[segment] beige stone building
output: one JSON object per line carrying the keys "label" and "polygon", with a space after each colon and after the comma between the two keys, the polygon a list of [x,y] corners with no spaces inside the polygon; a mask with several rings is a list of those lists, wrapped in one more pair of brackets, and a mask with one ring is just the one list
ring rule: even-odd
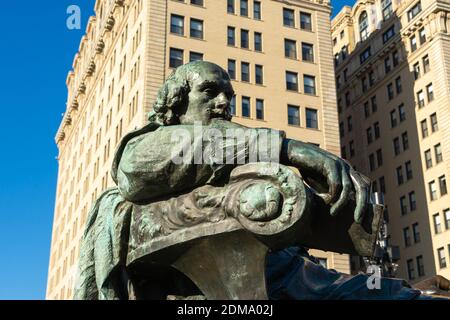
{"label": "beige stone building", "polygon": [[[91,18],[67,78],[68,95],[67,108],[56,137],[59,153],[59,169],[47,293],[47,299],[66,299],[71,298],[80,241],[88,212],[95,199],[112,183],[109,172],[115,147],[125,133],[144,124],[158,90],[173,69],[192,60],[202,59],[215,62],[230,71],[237,96],[233,99],[234,121],[250,126],[263,126],[286,130],[288,136],[316,144],[336,154],[340,152],[338,121],[330,28],[330,4],[326,1],[291,0],[287,1],[265,0],[96,0],[95,5],[95,17]],[[329,266],[347,273],[350,269],[348,256],[314,251]]]}
{"label": "beige stone building", "polygon": [[400,258],[398,276],[415,282],[436,274],[450,277],[450,200],[446,181],[450,175],[450,2],[435,0],[381,1],[359,1],[352,7],[344,7],[332,22],[333,51],[335,55],[336,75],[342,153],[358,170],[367,174],[374,182],[373,189],[384,194],[386,205],[390,245],[400,247]]}

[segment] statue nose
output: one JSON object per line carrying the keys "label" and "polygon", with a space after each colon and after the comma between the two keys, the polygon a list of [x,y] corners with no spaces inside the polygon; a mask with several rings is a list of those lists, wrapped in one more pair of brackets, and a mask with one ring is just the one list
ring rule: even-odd
{"label": "statue nose", "polygon": [[216,100],[216,108],[224,109],[228,107],[229,103],[229,101],[225,94],[224,95],[223,93],[219,95]]}

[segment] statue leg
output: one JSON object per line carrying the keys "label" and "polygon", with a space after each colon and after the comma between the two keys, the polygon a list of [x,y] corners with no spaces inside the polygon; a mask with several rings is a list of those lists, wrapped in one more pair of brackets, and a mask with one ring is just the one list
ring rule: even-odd
{"label": "statue leg", "polygon": [[248,232],[240,230],[234,232],[222,234],[200,240],[195,244],[172,265],[191,279],[209,300],[268,300],[266,285],[265,274],[265,260],[269,248],[263,244]]}

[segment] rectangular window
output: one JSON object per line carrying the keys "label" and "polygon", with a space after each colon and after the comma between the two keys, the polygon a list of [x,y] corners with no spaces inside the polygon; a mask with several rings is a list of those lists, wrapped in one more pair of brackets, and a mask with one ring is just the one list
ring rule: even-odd
{"label": "rectangular window", "polygon": [[294,14],[294,10],[283,8],[283,22],[284,26],[293,27],[295,27],[295,21]]}
{"label": "rectangular window", "polygon": [[285,57],[295,59],[297,59],[297,52],[296,45],[296,41],[294,40],[285,39]]}
{"label": "rectangular window", "polygon": [[422,9],[421,10],[421,5],[420,1],[410,9],[407,14],[408,18],[408,21],[412,20],[412,19],[420,13]]}
{"label": "rectangular window", "polygon": [[393,61],[393,66],[396,67],[399,63],[399,55],[397,50],[395,50],[392,55]]}
{"label": "rectangular window", "polygon": [[376,152],[377,159],[378,165],[378,167],[381,167],[383,164],[383,159],[382,150],[380,149],[379,148]]}
{"label": "rectangular window", "polygon": [[261,14],[261,2],[259,1],[254,1],[253,4],[253,15],[254,19],[259,20],[261,20],[262,15]]}
{"label": "rectangular window", "polygon": [[192,38],[203,39],[203,21],[196,19],[191,18],[190,23],[190,37]]}
{"label": "rectangular window", "polygon": [[374,141],[373,140],[372,127],[368,127],[370,128],[366,129],[367,143],[370,144]]}
{"label": "rectangular window", "polygon": [[264,81],[263,80],[263,66],[259,65],[255,65],[255,83],[258,84],[262,85]]}
{"label": "rectangular window", "polygon": [[405,227],[407,228],[403,228],[403,233],[404,243],[405,247],[409,247],[411,244],[410,230],[409,227]]}
{"label": "rectangular window", "polygon": [[287,90],[294,91],[298,91],[298,74],[296,73],[287,71],[286,74],[286,86]]}
{"label": "rectangular window", "polygon": [[430,117],[431,124],[432,130],[433,133],[437,131],[438,131],[439,127],[438,129],[438,122],[436,113],[433,113]]}
{"label": "rectangular window", "polygon": [[397,179],[398,185],[402,185],[404,182],[403,172],[403,168],[404,167],[400,166],[398,167],[397,167],[396,171],[397,175]]}
{"label": "rectangular window", "polygon": [[434,148],[436,162],[437,164],[443,161],[442,151],[440,142],[439,144],[435,145]]}
{"label": "rectangular window", "polygon": [[409,148],[409,141],[408,134],[409,133],[405,132],[403,134],[402,132],[402,137],[403,151],[408,150]]}
{"label": "rectangular window", "polygon": [[418,276],[421,277],[425,276],[425,269],[424,265],[423,256],[421,255],[417,257],[416,256],[416,260],[418,271]]}
{"label": "rectangular window", "polygon": [[383,44],[387,43],[395,34],[394,27],[394,25],[393,24],[386,32],[384,32],[382,36],[383,40]]}
{"label": "rectangular window", "polygon": [[348,116],[347,118],[347,122],[348,132],[351,132],[353,128],[353,125],[352,116]]}
{"label": "rectangular window", "polygon": [[190,3],[194,5],[204,6],[203,5],[203,0],[190,0]]}
{"label": "rectangular window", "polygon": [[381,132],[380,134],[380,129],[379,122],[375,122],[377,123],[374,123],[374,133],[375,139],[376,139],[380,138]]}
{"label": "rectangular window", "polygon": [[374,154],[370,154],[369,157],[369,167],[370,171],[374,171],[376,169],[375,164],[375,158]]}
{"label": "rectangular window", "polygon": [[440,215],[439,213],[433,215],[433,221],[435,234],[438,234],[442,232],[442,229]]}
{"label": "rectangular window", "polygon": [[308,43],[303,43],[302,41],[302,59],[303,61],[314,62],[314,58],[313,45]]}
{"label": "rectangular window", "polygon": [[405,163],[406,175],[407,180],[409,180],[413,179],[413,174],[412,165],[411,161],[408,161]]}
{"label": "rectangular window", "polygon": [[431,168],[433,164],[432,163],[432,159],[431,150],[429,149],[424,152],[424,155],[426,167],[427,169]]}
{"label": "rectangular window", "polygon": [[411,259],[410,259],[408,260],[407,261],[407,267],[409,281],[410,280],[416,279],[415,278],[414,261]]}
{"label": "rectangular window", "polygon": [[353,139],[351,142],[350,140],[349,147],[350,153],[350,157],[353,157],[355,154],[354,143]]}
{"label": "rectangular window", "polygon": [[410,40],[410,44],[411,52],[414,52],[417,48],[417,42],[416,37],[415,35],[411,37]]}
{"label": "rectangular window", "polygon": [[365,102],[364,105],[364,112],[365,118],[367,118],[371,115],[370,114],[369,102]]}
{"label": "rectangular window", "polygon": [[427,55],[423,57],[422,60],[423,65],[424,73],[428,73],[426,72],[430,71],[430,63],[428,55]]}
{"label": "rectangular window", "polygon": [[363,64],[371,55],[371,49],[369,46],[367,49],[363,51],[360,55],[360,63]]}
{"label": "rectangular window", "polygon": [[227,0],[227,12],[233,14],[235,13],[235,0]]}
{"label": "rectangular window", "polygon": [[176,68],[184,64],[183,61],[183,50],[172,48],[170,48],[170,57],[169,66],[172,68]]}
{"label": "rectangular window", "polygon": [[231,79],[236,80],[236,62],[235,60],[229,59],[228,62],[228,71],[230,78]]}
{"label": "rectangular window", "polygon": [[425,43],[426,41],[426,35],[425,30],[426,29],[422,28],[419,31],[419,40],[421,45]]}
{"label": "rectangular window", "polygon": [[244,62],[242,62],[241,65],[241,81],[246,82],[250,82],[249,64],[250,63]]}
{"label": "rectangular window", "polygon": [[235,28],[233,27],[228,27],[227,34],[227,44],[231,46],[235,46],[236,43],[235,38]]}
{"label": "rectangular window", "polygon": [[393,128],[397,126],[397,113],[395,109],[390,112],[391,128]]}
{"label": "rectangular window", "polygon": [[203,61],[203,55],[202,53],[194,52],[190,52],[190,62],[197,61]]}
{"label": "rectangular window", "polygon": [[425,119],[421,121],[421,128],[422,134],[422,138],[424,138],[428,137],[428,129],[427,120]]}
{"label": "rectangular window", "polygon": [[394,95],[393,84],[391,83],[387,85],[387,90],[388,100],[392,100],[394,97]]}
{"label": "rectangular window", "polygon": [[419,109],[420,108],[421,108],[425,106],[425,100],[423,90],[421,90],[416,93]]}
{"label": "rectangular window", "polygon": [[416,80],[420,78],[420,65],[418,61],[416,64],[415,63],[413,67],[414,79]]}
{"label": "rectangular window", "polygon": [[443,196],[447,194],[448,192],[447,188],[446,179],[445,175],[439,177],[439,182],[440,192],[441,196]]}
{"label": "rectangular window", "polygon": [[300,122],[299,107],[297,106],[292,105],[288,105],[288,124],[291,125],[300,126]]}
{"label": "rectangular window", "polygon": [[415,243],[419,243],[421,240],[420,234],[419,225],[418,223],[414,223],[412,226],[413,230],[413,234],[414,240]]}
{"label": "rectangular window", "polygon": [[437,199],[437,187],[435,182],[434,180],[428,183],[429,187],[430,198],[432,201]]}
{"label": "rectangular window", "polygon": [[441,269],[447,267],[447,264],[445,255],[445,251],[444,247],[442,247],[438,249],[438,253],[439,265]]}
{"label": "rectangular window", "polygon": [[450,209],[445,209],[444,211],[445,225],[447,230],[449,230],[450,228]]}
{"label": "rectangular window", "polygon": [[250,98],[245,96],[243,96],[242,99],[242,117],[246,117],[249,118],[250,116]]}
{"label": "rectangular window", "polygon": [[408,194],[409,198],[410,209],[411,211],[415,211],[417,207],[416,200],[416,196],[414,191],[413,191]]}
{"label": "rectangular window", "polygon": [[304,81],[304,92],[305,94],[316,95],[315,77],[313,76],[308,75],[304,75],[303,79]]}
{"label": "rectangular window", "polygon": [[243,16],[248,16],[248,0],[240,0],[240,15]]}
{"label": "rectangular window", "polygon": [[171,21],[170,32],[173,34],[184,35],[184,17],[182,16],[172,14],[171,17]]}
{"label": "rectangular window", "polygon": [[236,97],[234,94],[232,98],[231,97],[230,106],[230,110],[231,114],[235,116],[236,114]]}
{"label": "rectangular window", "polygon": [[344,123],[342,122],[339,123],[340,136],[341,138],[344,137],[345,133],[345,130]]}
{"label": "rectangular window", "polygon": [[249,31],[244,29],[241,29],[241,48],[249,49]]}
{"label": "rectangular window", "polygon": [[394,155],[396,156],[401,153],[400,146],[400,142],[398,137],[393,140],[394,151]]}
{"label": "rectangular window", "polygon": [[399,114],[400,122],[402,122],[406,120],[406,113],[405,109],[404,104],[400,104],[402,105],[399,105],[398,110]]}
{"label": "rectangular window", "polygon": [[255,32],[254,35],[254,50],[260,52],[264,49],[261,48],[263,47],[262,42],[262,34],[258,32]]}
{"label": "rectangular window", "polygon": [[303,12],[300,12],[300,28],[304,30],[312,31],[312,23],[311,14]]}
{"label": "rectangular window", "polygon": [[256,118],[259,120],[264,120],[264,100],[260,99],[256,99]]}
{"label": "rectangular window", "polygon": [[431,82],[430,84],[426,86],[427,93],[428,103],[432,102],[434,99],[434,95],[433,86]]}
{"label": "rectangular window", "polygon": [[401,77],[398,77],[395,79],[396,89],[397,94],[400,94],[402,92],[402,88]]}
{"label": "rectangular window", "polygon": [[317,110],[309,108],[306,108],[306,126],[307,128],[318,129],[318,123]]}
{"label": "rectangular window", "polygon": [[391,70],[391,68],[390,57],[386,57],[388,58],[385,58],[384,62],[385,72],[387,75]]}
{"label": "rectangular window", "polygon": [[407,213],[407,208],[406,197],[404,196],[403,195],[400,199],[400,205],[401,213],[402,215],[406,215]]}
{"label": "rectangular window", "polygon": [[350,107],[351,103],[350,94],[350,92],[346,92],[345,95],[345,97],[346,107]]}

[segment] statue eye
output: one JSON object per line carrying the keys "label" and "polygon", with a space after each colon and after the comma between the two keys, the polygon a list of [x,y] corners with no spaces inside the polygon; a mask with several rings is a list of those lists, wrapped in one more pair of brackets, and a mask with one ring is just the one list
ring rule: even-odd
{"label": "statue eye", "polygon": [[208,88],[204,89],[204,92],[208,95],[213,96],[216,92],[217,91],[213,88]]}

